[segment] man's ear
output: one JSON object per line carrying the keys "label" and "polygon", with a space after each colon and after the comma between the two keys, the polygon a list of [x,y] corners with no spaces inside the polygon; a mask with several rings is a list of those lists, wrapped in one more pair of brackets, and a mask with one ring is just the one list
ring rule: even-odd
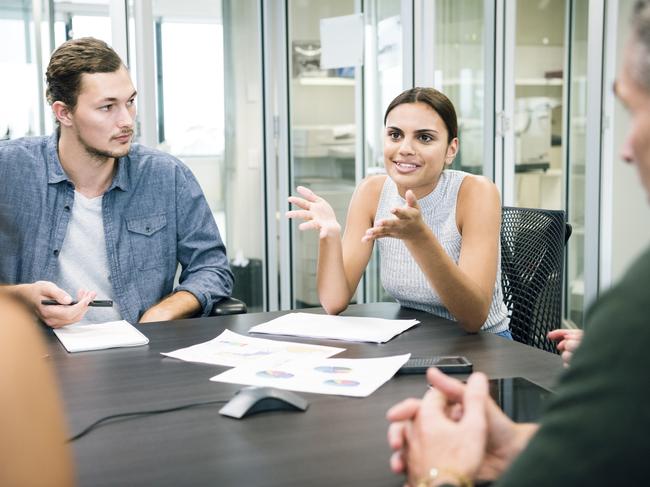
{"label": "man's ear", "polygon": [[70,127],[72,124],[72,111],[64,102],[60,101],[56,101],[51,105],[54,115],[59,122],[63,126]]}

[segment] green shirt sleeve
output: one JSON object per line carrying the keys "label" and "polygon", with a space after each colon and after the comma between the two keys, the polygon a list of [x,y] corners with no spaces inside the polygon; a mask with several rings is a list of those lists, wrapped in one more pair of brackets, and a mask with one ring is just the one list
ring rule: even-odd
{"label": "green shirt sleeve", "polygon": [[500,487],[529,485],[540,486],[586,486],[645,485],[650,482],[650,321],[650,252],[646,251],[618,285],[605,294],[591,310],[582,344],[574,355],[571,366],[560,379],[555,395],[550,401],[540,423],[540,428],[527,447],[509,469],[495,485]]}

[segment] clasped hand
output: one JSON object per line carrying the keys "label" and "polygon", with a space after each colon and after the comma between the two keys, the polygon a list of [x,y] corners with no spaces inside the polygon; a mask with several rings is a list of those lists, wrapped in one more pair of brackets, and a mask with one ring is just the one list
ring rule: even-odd
{"label": "clasped hand", "polygon": [[420,209],[415,196],[412,190],[407,190],[405,194],[406,205],[402,207],[393,208],[391,212],[396,218],[377,220],[374,226],[368,229],[362,239],[365,242],[372,241],[380,238],[391,237],[403,240],[410,240],[415,239],[425,234],[428,228],[422,218]]}
{"label": "clasped hand", "polygon": [[427,378],[432,387],[421,400],[407,399],[392,407],[386,414],[391,423],[388,430],[388,443],[394,451],[389,463],[394,473],[407,473],[409,485],[413,486],[433,468],[453,473],[471,479],[494,480],[505,470],[515,456],[517,432],[517,425],[503,413],[489,396],[486,376],[482,374],[473,374],[465,385],[435,369],[428,369]]}

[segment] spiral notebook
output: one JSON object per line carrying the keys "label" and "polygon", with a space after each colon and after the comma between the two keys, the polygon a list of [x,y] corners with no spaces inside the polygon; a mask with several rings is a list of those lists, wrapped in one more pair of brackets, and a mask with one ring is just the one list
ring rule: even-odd
{"label": "spiral notebook", "polygon": [[95,324],[74,324],[53,330],[59,340],[69,353],[85,351],[99,350],[112,348],[141,346],[149,343],[149,339],[132,325],[125,320]]}

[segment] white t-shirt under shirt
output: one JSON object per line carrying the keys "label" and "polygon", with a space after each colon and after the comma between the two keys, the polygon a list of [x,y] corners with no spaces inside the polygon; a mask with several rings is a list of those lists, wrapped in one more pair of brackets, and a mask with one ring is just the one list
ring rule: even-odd
{"label": "white t-shirt under shirt", "polygon": [[[67,292],[76,300],[78,289],[92,290],[97,293],[96,299],[100,300],[113,299],[106,250],[102,213],[102,196],[90,199],[75,191],[74,196],[74,203],[71,210],[71,217],[59,256],[59,274],[56,284]],[[89,307],[88,311],[80,323],[98,323],[122,319],[116,303],[111,308]]]}

